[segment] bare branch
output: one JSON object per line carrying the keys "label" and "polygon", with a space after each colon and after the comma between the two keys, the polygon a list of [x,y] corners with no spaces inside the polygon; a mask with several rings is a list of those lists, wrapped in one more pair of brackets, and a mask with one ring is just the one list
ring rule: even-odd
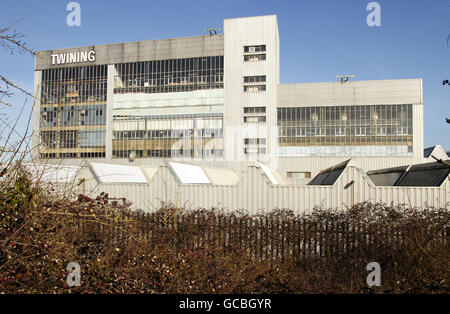
{"label": "bare branch", "polygon": [[8,49],[12,55],[16,51],[20,53],[27,52],[35,56],[35,52],[31,49],[27,47],[26,43],[22,40],[25,36],[25,35],[16,31],[13,27],[24,18],[18,20],[10,25],[0,30],[0,46],[4,47],[7,51]]}
{"label": "bare branch", "polygon": [[[34,98],[34,95],[30,92],[20,87],[12,82],[6,78],[4,76],[0,75],[0,81],[4,82],[7,88],[11,87],[18,90],[27,95],[33,98]],[[7,91],[0,90],[0,95],[9,96],[12,94]]]}
{"label": "bare branch", "polygon": [[[25,35],[16,31],[13,27],[24,18],[18,20],[10,25],[4,28],[0,28],[0,46],[7,50],[12,54],[14,54],[14,52],[23,53],[27,52],[33,55],[36,55],[34,51],[27,47],[26,43],[22,40],[25,36]],[[4,97],[9,97],[13,95],[13,92],[10,90],[17,90],[33,98],[34,100],[34,95],[30,92],[22,88],[2,75],[0,75],[0,83],[4,83],[4,87],[0,87],[0,103],[7,106],[11,106],[11,104],[1,99]]]}
{"label": "bare branch", "polygon": [[5,102],[0,99],[0,104],[2,104],[10,107],[13,106],[9,103]]}

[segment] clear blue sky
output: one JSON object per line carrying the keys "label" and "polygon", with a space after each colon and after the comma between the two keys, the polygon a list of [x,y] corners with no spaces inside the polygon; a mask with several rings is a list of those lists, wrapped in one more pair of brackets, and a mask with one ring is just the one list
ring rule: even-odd
{"label": "clear blue sky", "polygon": [[[450,49],[447,45],[447,37],[450,32],[450,0],[377,0],[381,7],[381,27],[368,27],[366,23],[366,7],[370,0],[308,0],[205,0],[138,0],[118,1],[82,0],[77,1],[81,6],[81,27],[67,27],[66,22],[66,6],[70,1],[59,0],[55,1],[44,0],[36,1],[14,0],[3,4],[0,13],[0,26],[5,26],[19,19],[24,18],[15,28],[26,35],[25,42],[35,50],[42,50],[90,45],[175,37],[193,36],[204,34],[203,29],[210,27],[223,27],[223,18],[277,14],[280,34],[281,66],[281,83],[297,83],[335,80],[336,74],[355,74],[357,80],[417,78],[424,79],[424,106],[425,146],[440,144],[450,151],[450,124],[446,124],[444,118],[450,116],[450,86],[442,86],[442,80],[450,78]],[[29,55],[10,56],[7,51],[0,50],[0,72],[32,91],[34,59]],[[11,109],[0,107],[0,112],[12,118],[18,110],[18,106]],[[17,96],[10,101],[21,102],[22,98]]]}

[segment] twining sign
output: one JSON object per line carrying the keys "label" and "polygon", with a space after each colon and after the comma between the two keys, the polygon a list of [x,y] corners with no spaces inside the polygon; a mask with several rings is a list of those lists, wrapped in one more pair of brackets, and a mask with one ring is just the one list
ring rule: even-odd
{"label": "twining sign", "polygon": [[95,61],[96,56],[96,52],[92,50],[91,51],[87,51],[75,52],[67,53],[53,54],[51,55],[52,61],[52,65],[70,64],[74,63],[93,62]]}

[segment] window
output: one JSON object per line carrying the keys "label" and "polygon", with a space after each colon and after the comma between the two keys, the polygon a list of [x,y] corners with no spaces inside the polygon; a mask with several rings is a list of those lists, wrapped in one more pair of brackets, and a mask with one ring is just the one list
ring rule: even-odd
{"label": "window", "polygon": [[250,85],[244,85],[244,92],[254,92],[265,91],[266,89],[266,85],[254,85],[252,84],[254,83],[259,83],[266,82],[266,77],[265,75],[263,76],[244,76],[244,83],[253,85]]}
{"label": "window", "polygon": [[40,126],[43,127],[56,127],[57,125],[57,108],[41,108],[41,113]]}
{"label": "window", "polygon": [[265,52],[266,50],[266,45],[255,45],[251,46],[244,46],[244,53],[250,53],[261,52]]}
{"label": "window", "polygon": [[266,152],[266,138],[245,138],[244,141],[244,153],[247,154],[265,154]]}
{"label": "window", "polygon": [[[176,114],[178,115],[138,116],[133,115],[127,116],[113,116],[113,134],[112,144],[115,158],[124,158],[131,151],[142,151],[143,157],[163,157],[167,158],[173,156],[194,156],[199,157],[203,150],[211,150],[210,145],[210,139],[218,139],[223,138],[223,119],[221,115],[197,114]],[[220,141],[213,141],[214,147],[214,155],[217,155],[223,148],[223,143]],[[204,139],[200,140],[201,146],[194,151],[192,146],[194,139]],[[137,152],[136,157],[141,157]]]}
{"label": "window", "polygon": [[335,133],[336,136],[345,136],[346,130],[346,128],[344,127],[337,127]]}
{"label": "window", "polygon": [[80,148],[101,147],[105,147],[106,138],[105,131],[93,130],[81,130],[80,133]]}
{"label": "window", "polygon": [[42,71],[41,104],[48,104],[86,102],[102,102],[106,101],[107,69],[106,65],[92,66],[75,67],[46,70]]}
{"label": "window", "polygon": [[244,153],[247,154],[265,154],[266,152],[266,148],[250,147],[252,148],[244,148]]}
{"label": "window", "polygon": [[60,115],[59,125],[62,126],[78,126],[78,107],[72,106],[66,106],[61,108]]}
{"label": "window", "polygon": [[266,82],[266,77],[265,75],[263,76],[244,76],[244,83],[253,83]]}
{"label": "window", "polygon": [[78,132],[76,131],[61,131],[60,134],[60,148],[75,148],[77,147],[78,137]]}
{"label": "window", "polygon": [[265,123],[266,121],[266,116],[251,116],[247,117],[248,116],[244,117],[244,123]]}
{"label": "window", "polygon": [[56,154],[54,153],[42,153],[39,155],[41,159],[54,158],[56,158]]}
{"label": "window", "polygon": [[257,92],[266,91],[266,85],[244,85],[244,92]]}
{"label": "window", "polygon": [[408,127],[396,127],[396,135],[408,135]]}
{"label": "window", "polygon": [[376,132],[377,135],[386,135],[386,127],[377,127]]}
{"label": "window", "polygon": [[266,112],[266,107],[244,107],[244,122],[247,123],[262,123],[266,122],[266,116],[260,114],[265,114]]}
{"label": "window", "polygon": [[295,171],[296,172],[292,171],[294,172],[287,172],[287,178],[296,179],[310,179],[311,177],[311,172]]}
{"label": "window", "polygon": [[59,156],[59,158],[75,158],[77,157],[77,153],[60,153]]}
{"label": "window", "polygon": [[366,134],[366,128],[364,127],[356,127],[355,130],[355,135],[358,136],[365,136]]}
{"label": "window", "polygon": [[224,56],[210,56],[206,57],[188,58],[165,60],[160,60],[140,62],[115,64],[117,73],[115,80],[114,93],[162,93],[183,92],[199,90],[216,89],[223,88],[223,76]]}
{"label": "window", "polygon": [[80,125],[105,125],[106,123],[106,105],[85,105],[81,107],[80,114]]}
{"label": "window", "polygon": [[245,138],[244,140],[244,144],[247,145],[265,145],[266,143],[266,139],[264,138]]}
{"label": "window", "polygon": [[[102,64],[97,66],[82,66],[43,70],[41,86],[41,110],[40,125],[41,131],[51,133],[43,133],[41,138],[43,146],[38,149],[46,150],[53,149],[52,153],[44,150],[42,156],[55,156],[55,158],[80,158],[105,155],[105,139],[107,88],[107,66]],[[85,126],[92,126],[96,126],[95,130],[86,130]]]}
{"label": "window", "polygon": [[244,107],[244,114],[255,114],[266,113],[266,107]]}
{"label": "window", "polygon": [[52,149],[56,148],[57,144],[57,132],[55,131],[41,131],[41,142],[44,147]]}
{"label": "window", "polygon": [[105,153],[103,152],[89,152],[87,153],[82,153],[81,152],[80,157],[85,158],[103,158],[105,157]]}
{"label": "window", "polygon": [[381,155],[392,156],[410,156],[411,152],[407,148],[413,146],[413,134],[412,105],[397,104],[399,105],[366,105],[344,106],[300,107],[277,108],[278,140],[281,153],[286,155],[299,154],[303,156],[321,155],[328,156],[377,156]]}
{"label": "window", "polygon": [[262,61],[266,60],[266,54],[256,54],[254,55],[244,55],[244,62],[251,62]]}
{"label": "window", "polygon": [[306,136],[306,129],[304,128],[297,128],[296,131],[296,136],[302,137]]}

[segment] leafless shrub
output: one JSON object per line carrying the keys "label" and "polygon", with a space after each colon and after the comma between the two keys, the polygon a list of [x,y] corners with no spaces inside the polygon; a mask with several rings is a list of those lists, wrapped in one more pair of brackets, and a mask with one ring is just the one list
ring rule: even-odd
{"label": "leafless shrub", "polygon": [[[215,210],[178,211],[176,218],[169,220],[160,219],[170,210],[167,206],[154,213],[130,211],[128,201],[112,199],[103,193],[94,199],[81,195],[75,200],[63,201],[49,197],[25,197],[7,219],[2,215],[0,267],[0,291],[11,293],[65,293],[70,291],[86,293],[348,293],[385,292],[408,293],[414,292],[437,293],[448,293],[448,246],[446,231],[449,221],[448,210],[429,209],[419,210],[366,203],[357,205],[349,211],[341,212],[322,210],[303,216],[294,216],[291,211],[278,210],[266,215],[250,216],[244,213],[226,213]],[[382,288],[368,289],[365,281],[367,274],[365,267],[371,261],[380,262],[382,269]],[[82,266],[82,286],[74,289],[67,287],[65,266],[74,260]],[[35,191],[22,188],[25,193],[43,195],[49,191]],[[4,198],[0,201],[8,204],[8,199]]]}

